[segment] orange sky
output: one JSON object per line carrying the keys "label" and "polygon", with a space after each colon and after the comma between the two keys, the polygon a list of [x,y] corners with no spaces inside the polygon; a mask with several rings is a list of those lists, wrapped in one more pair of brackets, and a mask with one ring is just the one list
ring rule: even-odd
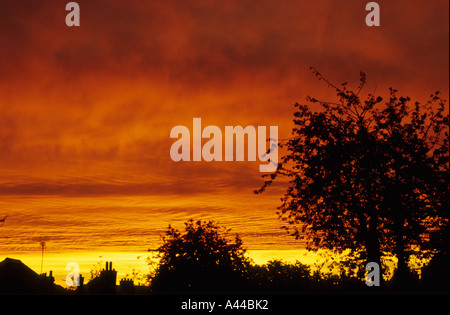
{"label": "orange sky", "polygon": [[[201,117],[204,125],[216,125],[222,128],[226,125],[278,125],[280,138],[289,138],[295,102],[304,102],[307,95],[328,99],[334,95],[324,83],[316,80],[309,67],[314,65],[330,80],[338,84],[344,81],[357,86],[360,70],[368,75],[367,93],[376,90],[384,96],[391,86],[421,102],[436,90],[440,90],[448,100],[449,10],[447,0],[416,0],[378,1],[381,7],[381,27],[371,29],[365,25],[365,0],[337,1],[266,0],[120,1],[78,0],[81,10],[81,28],[70,28],[65,25],[65,1],[48,0],[44,1],[2,0],[0,6],[0,192],[3,199],[25,196],[62,196],[67,197],[156,196],[188,197],[200,195],[217,196],[216,203],[246,199],[262,182],[257,163],[240,162],[194,163],[175,163],[170,159],[169,150],[174,140],[169,138],[171,128],[177,125],[191,126],[193,117]],[[273,203],[273,213],[281,196],[278,190]]]}
{"label": "orange sky", "polygon": [[260,178],[254,167],[245,167],[246,177],[223,163],[213,165],[175,164],[169,159],[170,129],[179,124],[191,126],[193,117],[201,117],[205,125],[280,125],[280,138],[289,137],[294,102],[303,102],[307,95],[322,96],[330,92],[325,85],[315,79],[308,67],[312,64],[334,82],[356,82],[361,69],[368,74],[370,92],[375,86],[382,95],[390,85],[422,101],[436,89],[448,96],[448,1],[380,1],[382,27],[369,29],[364,23],[366,1],[203,1],[80,1],[82,27],[75,29],[64,26],[64,1],[2,1],[0,11],[0,167],[2,173],[0,193],[47,194],[51,191],[61,192],[69,185],[86,185],[99,193],[117,193],[110,185],[125,185],[124,193],[134,193],[141,190],[133,184],[153,185],[158,180],[157,193],[181,191],[190,194],[192,176],[200,184],[195,189],[213,189],[221,182],[231,189],[248,187],[250,178]]}

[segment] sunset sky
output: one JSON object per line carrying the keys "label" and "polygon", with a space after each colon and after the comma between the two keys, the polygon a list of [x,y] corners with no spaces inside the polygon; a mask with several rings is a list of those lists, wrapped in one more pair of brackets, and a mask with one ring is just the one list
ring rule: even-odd
{"label": "sunset sky", "polygon": [[[81,27],[66,27],[65,0],[1,0],[0,5],[0,217],[10,216],[0,230],[0,260],[20,254],[24,240],[38,239],[40,229],[45,230],[64,208],[72,209],[71,217],[58,222],[58,228],[74,229],[73,221],[82,222],[79,233],[83,234],[82,226],[102,225],[101,215],[92,219],[88,214],[132,207],[134,199],[142,209],[155,207],[175,211],[166,219],[163,215],[143,221],[150,230],[152,222],[160,231],[171,222],[174,213],[185,213],[178,220],[187,220],[192,209],[198,209],[214,218],[218,209],[227,209],[227,217],[234,232],[245,232],[245,225],[233,224],[251,214],[254,221],[267,219],[266,213],[273,214],[268,225],[284,237],[271,249],[277,249],[294,240],[284,235],[275,214],[283,189],[276,187],[266,195],[256,196],[251,192],[262,184],[257,162],[172,162],[169,153],[173,140],[169,137],[172,126],[183,125],[192,128],[192,117],[201,117],[204,125],[228,126],[279,126],[279,138],[289,138],[295,102],[304,102],[308,95],[331,100],[334,95],[325,83],[317,80],[308,67],[314,66],[331,81],[337,84],[347,81],[352,87],[357,87],[360,70],[368,75],[367,93],[374,92],[386,96],[390,87],[423,103],[433,91],[439,90],[448,100],[449,70],[449,2],[445,0],[412,0],[378,1],[381,8],[381,27],[368,27],[365,23],[367,0],[338,1],[268,0],[249,1],[227,0],[158,1],[78,0],[81,10]],[[115,214],[123,226],[134,227],[140,216],[127,210]],[[59,243],[54,248],[64,252],[65,245],[50,237],[47,243]],[[137,242],[143,239],[130,228]],[[40,254],[37,240],[36,255]]]}

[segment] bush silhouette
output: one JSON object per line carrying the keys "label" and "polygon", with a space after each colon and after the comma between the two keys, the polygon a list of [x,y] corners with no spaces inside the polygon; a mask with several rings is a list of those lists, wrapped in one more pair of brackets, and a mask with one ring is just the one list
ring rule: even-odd
{"label": "bush silhouette", "polygon": [[312,277],[310,267],[298,261],[294,263],[288,263],[281,260],[270,260],[265,264],[252,266],[252,287],[257,293],[272,294],[285,294],[286,292],[293,293],[305,293],[312,289],[316,284]]}
{"label": "bush silhouette", "polygon": [[163,239],[163,245],[158,248],[160,260],[151,283],[152,292],[157,294],[208,293],[230,292],[238,289],[248,277],[250,260],[244,256],[245,252],[240,238],[236,235],[233,242],[228,239],[228,231],[212,221],[205,222],[189,220],[185,225],[185,230],[183,234],[170,225]]}

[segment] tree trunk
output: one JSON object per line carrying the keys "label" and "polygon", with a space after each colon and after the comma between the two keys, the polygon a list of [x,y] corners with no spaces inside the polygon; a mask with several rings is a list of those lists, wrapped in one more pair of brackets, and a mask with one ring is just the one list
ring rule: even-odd
{"label": "tree trunk", "polygon": [[366,242],[366,246],[367,260],[366,264],[370,262],[374,262],[378,264],[380,273],[380,279],[379,277],[380,285],[381,286],[382,286],[383,280],[383,270],[381,262],[381,253],[379,241],[377,237],[377,233],[376,233],[369,235],[369,236]]}
{"label": "tree trunk", "polygon": [[400,235],[396,235],[396,248],[395,253],[398,260],[397,265],[397,269],[395,273],[395,285],[398,287],[408,287],[409,271],[408,262],[409,258],[405,250],[403,236],[400,229],[400,231],[398,231]]}
{"label": "tree trunk", "polygon": [[398,260],[397,264],[397,268],[394,275],[395,277],[395,286],[400,287],[404,287],[408,286],[409,270],[407,263],[409,259],[408,255],[405,250],[405,242],[404,238],[405,232],[404,226],[405,222],[405,215],[404,208],[401,201],[401,198],[392,197],[394,201],[394,206],[393,210],[395,211],[394,223],[395,243],[394,252]]}
{"label": "tree trunk", "polygon": [[381,252],[380,243],[378,238],[377,223],[376,219],[368,225],[366,220],[363,215],[358,212],[358,216],[361,224],[360,227],[363,240],[364,240],[367,257],[366,265],[370,262],[374,262],[378,264],[380,272],[380,286],[382,286],[383,280],[382,274],[383,276],[381,261]]}

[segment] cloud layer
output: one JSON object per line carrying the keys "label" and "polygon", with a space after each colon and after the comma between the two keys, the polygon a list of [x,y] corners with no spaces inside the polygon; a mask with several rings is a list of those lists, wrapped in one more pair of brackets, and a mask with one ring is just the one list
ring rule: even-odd
{"label": "cloud layer", "polygon": [[345,81],[356,84],[360,69],[367,73],[371,92],[375,88],[383,94],[390,85],[421,101],[435,90],[440,90],[448,97],[448,1],[380,1],[382,27],[370,28],[364,25],[366,1],[268,1],[203,0],[187,1],[78,1],[81,8],[81,28],[70,28],[65,25],[65,1],[39,1],[7,0],[0,3],[0,165],[2,194],[60,194],[75,193],[116,194],[120,191],[131,194],[196,193],[199,189],[205,192],[250,190],[260,183],[256,163],[225,164],[190,163],[177,164],[170,160],[170,128],[180,124],[191,126],[193,117],[201,117],[205,125],[279,125],[281,138],[289,136],[294,102],[303,102],[307,95],[332,97],[332,92],[312,75],[308,67],[314,65],[336,84]]}

